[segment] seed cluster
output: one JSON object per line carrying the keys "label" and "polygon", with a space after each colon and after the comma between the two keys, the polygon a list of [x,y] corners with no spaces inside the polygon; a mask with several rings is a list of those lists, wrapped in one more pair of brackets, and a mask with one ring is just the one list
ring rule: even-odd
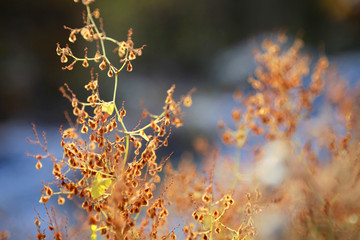
{"label": "seed cluster", "polygon": [[[307,111],[311,110],[313,101],[322,91],[324,84],[324,74],[328,67],[328,62],[325,57],[321,57],[317,63],[311,76],[311,81],[308,88],[304,87],[304,79],[310,72],[309,65],[310,57],[300,54],[300,49],[303,44],[301,40],[296,40],[290,48],[285,51],[281,47],[286,41],[286,37],[280,33],[276,42],[269,39],[264,41],[262,45],[262,50],[255,51],[255,58],[258,64],[254,76],[249,78],[249,82],[256,92],[254,94],[242,99],[245,109],[235,109],[232,113],[232,118],[237,126],[237,130],[225,129],[222,138],[224,143],[231,145],[235,144],[239,147],[243,146],[250,131],[254,136],[263,135],[265,139],[272,140],[293,135],[298,123]],[[222,122],[219,126],[223,127]],[[235,97],[240,98],[237,94]]]}
{"label": "seed cluster", "polygon": [[[70,123],[70,128],[60,128],[63,157],[58,159],[48,152],[45,134],[43,136],[45,143],[41,143],[34,125],[35,141],[29,141],[42,147],[47,155],[35,155],[29,154],[37,159],[36,169],[42,168],[42,160],[49,157],[52,161],[53,167],[54,182],[44,184],[40,203],[46,204],[53,196],[57,196],[57,203],[62,206],[67,200],[80,199],[82,208],[88,213],[88,222],[91,227],[93,240],[98,232],[107,239],[133,239],[133,235],[148,236],[156,240],[158,236],[158,228],[164,225],[168,216],[167,203],[162,196],[155,198],[156,185],[160,182],[161,178],[159,174],[170,156],[159,161],[156,151],[160,148],[168,145],[168,139],[171,133],[171,126],[180,127],[183,123],[182,105],[189,107],[192,102],[191,98],[192,90],[179,101],[174,101],[175,84],[167,92],[162,111],[159,115],[152,114],[144,109],[142,118],[134,129],[128,130],[123,121],[126,115],[124,104],[119,109],[116,103],[116,89],[119,72],[127,65],[127,71],[132,72],[132,62],[137,56],[141,56],[144,46],[135,49],[132,38],[133,30],[129,29],[126,41],[117,41],[107,36],[102,28],[102,21],[98,8],[91,13],[90,6],[91,1],[83,1],[87,11],[83,27],[74,29],[66,27],[70,32],[69,41],[73,43],[77,40],[77,35],[81,35],[87,42],[97,42],[97,49],[94,58],[88,57],[88,48],[85,49],[85,56],[81,58],[75,56],[68,45],[64,48],[57,44],[56,52],[60,57],[61,63],[67,63],[69,58],[73,59],[72,63],[62,69],[72,70],[76,62],[82,62],[82,67],[87,68],[93,62],[99,64],[100,71],[109,68],[107,76],[115,81],[113,101],[104,101],[99,94],[99,76],[92,67],[90,80],[84,87],[90,93],[85,102],[78,99],[76,95],[67,84],[60,88],[61,94],[71,102],[76,123]],[[106,54],[104,42],[109,41],[115,44],[122,66],[118,68],[111,64]],[[60,239],[63,234],[52,226],[51,230],[56,239]],[[140,229],[135,228],[140,213],[146,213],[142,220]],[[38,239],[46,239],[46,234],[39,229]],[[101,22],[100,29],[96,24],[95,19]],[[147,126],[140,125],[148,120]],[[172,239],[176,235],[172,231]]]}

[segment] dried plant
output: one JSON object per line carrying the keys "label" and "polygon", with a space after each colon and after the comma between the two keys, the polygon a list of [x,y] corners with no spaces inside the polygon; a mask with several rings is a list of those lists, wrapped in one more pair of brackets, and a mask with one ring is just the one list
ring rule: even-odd
{"label": "dried plant", "polygon": [[[41,169],[43,158],[50,158],[53,164],[54,182],[45,184],[40,202],[46,204],[49,199],[56,196],[59,205],[63,205],[67,199],[79,198],[81,202],[81,207],[87,211],[89,224],[91,231],[91,238],[96,239],[97,233],[105,235],[106,239],[132,239],[147,236],[146,227],[151,226],[150,236],[156,239],[158,235],[157,230],[164,222],[168,213],[164,199],[160,197],[156,199],[153,193],[160,179],[159,174],[168,158],[158,159],[156,152],[159,148],[168,145],[168,141],[171,131],[170,125],[177,127],[182,126],[182,105],[191,106],[191,91],[178,102],[173,99],[174,85],[167,91],[164,105],[160,114],[151,114],[144,108],[142,118],[133,130],[128,130],[123,121],[126,114],[124,102],[120,108],[116,102],[117,96],[118,75],[125,67],[130,73],[133,69],[132,62],[141,55],[145,45],[139,48],[135,48],[132,38],[132,28],[128,31],[127,41],[118,41],[106,35],[103,29],[99,9],[92,11],[90,7],[91,1],[82,1],[86,9],[84,20],[84,27],[78,28],[64,27],[70,31],[69,41],[74,43],[80,34],[87,42],[94,42],[98,44],[94,57],[90,57],[86,47],[84,57],[77,57],[67,44],[63,49],[59,43],[56,50],[62,63],[66,64],[70,58],[71,63],[62,70],[71,70],[79,64],[86,68],[93,64],[98,64],[100,71],[107,70],[107,76],[114,80],[114,89],[112,101],[106,101],[101,98],[99,92],[99,75],[94,73],[94,68],[91,69],[91,78],[84,88],[91,93],[85,101],[80,101],[67,84],[60,88],[61,94],[71,102],[73,109],[73,114],[76,118],[75,124],[66,129],[60,128],[60,132],[62,136],[61,145],[63,149],[63,156],[59,159],[48,152],[45,132],[43,136],[44,143],[41,142],[34,126],[35,140],[30,142],[38,145],[44,150],[45,154],[31,155],[37,159],[36,168]],[[120,66],[111,63],[106,53],[105,40],[113,43],[120,58]],[[49,215],[49,228],[54,234],[54,239],[62,239],[65,233],[54,225]],[[38,239],[43,239],[47,236],[39,229]],[[144,211],[146,216],[141,216],[141,224],[139,217]],[[147,125],[141,126],[144,121],[148,121]]]}
{"label": "dried plant", "polygon": [[[245,156],[250,164],[246,165],[236,157],[226,157],[203,139],[198,139],[193,145],[204,158],[202,171],[186,156],[175,169],[169,161],[171,156],[157,156],[157,150],[168,145],[172,125],[176,127],[182,126],[182,106],[191,107],[193,89],[178,101],[174,100],[174,84],[167,92],[160,114],[151,114],[144,108],[142,117],[131,131],[124,123],[126,112],[124,102],[119,106],[117,94],[118,76],[125,67],[130,73],[133,69],[133,60],[142,55],[145,45],[135,48],[130,28],[126,40],[118,41],[105,34],[99,9],[91,10],[94,0],[81,0],[85,7],[83,27],[69,29],[69,41],[73,43],[80,37],[96,46],[96,51],[92,53],[85,47],[84,57],[77,57],[68,46],[57,45],[56,51],[66,70],[72,70],[80,65],[85,68],[92,66],[90,81],[85,84],[85,89],[90,91],[86,101],[79,100],[67,83],[59,90],[71,103],[75,120],[68,128],[60,128],[63,156],[58,158],[48,151],[45,132],[40,138],[33,124],[35,140],[27,140],[42,147],[43,154],[28,154],[37,160],[35,167],[40,170],[45,159],[50,159],[53,167],[54,182],[45,183],[40,201],[45,206],[47,219],[37,214],[35,222],[38,231],[37,239],[99,239],[154,239],[359,239],[360,190],[358,182],[360,174],[359,155],[359,108],[357,104],[359,93],[356,89],[349,89],[330,67],[326,57],[321,57],[312,69],[310,65],[310,58],[300,52],[303,42],[298,39],[287,50],[284,46],[287,38],[281,33],[276,40],[267,39],[263,42],[262,48],[254,52],[258,67],[248,81],[255,91],[245,96],[236,91],[234,97],[242,104],[231,113],[235,128],[219,123],[223,143],[236,148],[238,153],[247,152]],[[66,219],[60,219],[54,209],[47,207],[48,199],[56,197],[58,205],[64,205],[67,200],[72,200],[82,208],[86,221],[77,227],[69,226]],[[95,71],[97,67],[114,81],[113,98],[107,101],[100,96],[101,79]],[[327,104],[332,108],[326,122],[313,116],[314,100],[321,95],[325,95]],[[104,42],[112,43],[120,59],[119,66],[110,62]],[[46,223],[50,233],[41,227],[41,222]],[[8,232],[1,232],[0,239],[7,238]],[[326,152],[325,158],[316,148]],[[256,139],[256,144],[250,144],[250,139]]]}

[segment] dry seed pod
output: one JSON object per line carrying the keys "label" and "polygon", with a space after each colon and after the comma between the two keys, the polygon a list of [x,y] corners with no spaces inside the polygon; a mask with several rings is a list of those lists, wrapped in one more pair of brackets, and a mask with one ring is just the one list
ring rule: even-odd
{"label": "dry seed pod", "polygon": [[189,107],[192,105],[192,100],[191,95],[187,95],[184,99],[183,104],[184,102],[184,106]]}
{"label": "dry seed pod", "polygon": [[89,65],[87,58],[86,57],[82,64],[83,67],[87,68]]}
{"label": "dry seed pod", "polygon": [[59,57],[63,52],[63,50],[61,49],[59,44],[57,44],[56,52]]}
{"label": "dry seed pod", "polygon": [[102,56],[99,51],[97,51],[94,57],[96,59],[93,61],[98,62],[99,62]]}
{"label": "dry seed pod", "polygon": [[76,39],[76,34],[79,33],[79,30],[75,29],[77,30],[72,30],[69,36],[69,41],[73,43],[75,42],[77,38]]}
{"label": "dry seed pod", "polygon": [[61,58],[60,57],[61,63],[67,63],[68,62],[68,58],[66,56],[64,52],[63,51]]}
{"label": "dry seed pod", "polygon": [[129,72],[131,72],[133,69],[132,64],[129,62],[128,61],[127,70]]}
{"label": "dry seed pod", "polygon": [[65,202],[65,198],[64,198],[60,196],[58,198],[58,203],[59,205],[63,205]]}
{"label": "dry seed pod", "polygon": [[109,69],[107,73],[108,77],[110,77],[110,78],[114,76],[113,72],[110,66]]}
{"label": "dry seed pod", "polygon": [[129,60],[132,60],[136,59],[136,56],[132,50],[129,54]]}
{"label": "dry seed pod", "polygon": [[94,10],[93,14],[96,19],[98,19],[100,16],[100,12],[98,8]]}
{"label": "dry seed pod", "polygon": [[36,169],[39,170],[42,168],[42,164],[39,160],[36,164]]}
{"label": "dry seed pod", "polygon": [[101,70],[105,70],[106,66],[106,63],[104,59],[100,64],[99,67]]}

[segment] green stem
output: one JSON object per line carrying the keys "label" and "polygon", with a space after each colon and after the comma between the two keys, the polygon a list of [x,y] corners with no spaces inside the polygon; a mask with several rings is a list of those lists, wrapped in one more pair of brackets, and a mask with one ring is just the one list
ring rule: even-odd
{"label": "green stem", "polygon": [[126,163],[127,162],[127,158],[129,150],[129,134],[127,134],[126,137],[126,148],[125,153],[124,160],[122,168],[124,171]]}
{"label": "green stem", "polygon": [[114,105],[115,103],[117,89],[118,79],[118,73],[115,73],[115,81],[114,85],[113,100]]}
{"label": "green stem", "polygon": [[[150,123],[145,126],[137,130],[130,132],[125,131],[126,134],[131,134],[136,135],[142,131],[146,130],[147,128],[151,126],[151,123]],[[162,113],[162,114],[157,117],[158,118],[154,120],[154,123],[156,123],[160,122],[161,118],[165,115],[165,112]]]}
{"label": "green stem", "polygon": [[97,34],[98,34],[100,41],[102,49],[103,55],[104,56],[106,56],[106,53],[104,43],[102,37],[101,39],[101,35],[92,17],[91,11],[89,5],[86,6],[88,18],[90,19],[90,21],[94,27]]}
{"label": "green stem", "polygon": [[102,38],[102,39],[110,41],[116,44],[118,44],[120,43],[116,40],[112,38],[106,36]]}
{"label": "green stem", "polygon": [[118,117],[118,120],[122,126],[123,129],[126,134],[128,134],[127,130],[125,126],[121,117],[120,118],[120,114],[115,104],[115,110]]}

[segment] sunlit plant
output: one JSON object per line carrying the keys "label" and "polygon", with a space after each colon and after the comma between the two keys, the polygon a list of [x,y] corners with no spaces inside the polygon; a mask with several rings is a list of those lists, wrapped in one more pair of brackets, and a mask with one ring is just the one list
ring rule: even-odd
{"label": "sunlit plant", "polygon": [[[329,71],[329,63],[326,57],[321,57],[312,68],[309,57],[301,52],[303,42],[297,38],[290,47],[286,48],[287,37],[283,34],[265,40],[259,49],[254,52],[257,68],[248,80],[254,91],[244,94],[236,91],[233,98],[241,104],[230,113],[233,124],[219,122],[222,142],[229,147],[235,147],[235,156],[226,156],[206,140],[198,138],[194,142],[194,148],[203,159],[201,172],[188,154],[184,154],[178,166],[172,167],[170,155],[158,157],[158,149],[166,146],[173,127],[183,126],[183,106],[191,107],[193,88],[178,101],[174,100],[175,84],[164,95],[164,104],[155,115],[144,108],[141,119],[134,123],[132,130],[124,121],[126,115],[125,102],[119,103],[117,92],[121,71],[133,72],[133,63],[143,52],[145,45],[135,46],[133,39],[133,30],[129,29],[126,40],[118,41],[105,33],[99,9],[92,9],[93,0],[81,0],[84,6],[83,25],[77,28],[64,27],[70,31],[68,42],[75,43],[78,38],[84,39],[88,45],[83,54],[74,54],[68,44],[57,44],[56,50],[65,71],[83,67],[90,69],[90,79],[84,86],[89,93],[86,99],[79,99],[66,82],[60,89],[61,94],[70,101],[73,111],[74,121],[68,115],[69,127],[60,127],[62,156],[58,158],[49,152],[45,132],[40,136],[33,125],[34,139],[28,141],[39,146],[44,153],[38,154],[28,154],[36,159],[35,169],[42,169],[45,158],[51,161],[54,181],[44,184],[39,202],[44,204],[47,216],[36,215],[37,239],[185,239],[327,239],[359,239],[360,225],[360,206],[357,201],[360,197],[359,128],[359,90],[348,88],[336,73]],[[79,225],[71,226],[57,214],[54,208],[48,208],[49,199],[55,199],[60,206],[71,200],[84,211]],[[324,94],[324,103],[332,107],[331,118],[324,122],[312,114],[315,99]],[[103,82],[96,71],[106,71],[106,76],[114,82],[112,98],[108,101],[99,94]],[[112,44],[119,61],[111,62],[104,42]],[[240,161],[240,154],[247,152],[245,162]],[[0,238],[8,238],[8,232],[0,232]]]}

